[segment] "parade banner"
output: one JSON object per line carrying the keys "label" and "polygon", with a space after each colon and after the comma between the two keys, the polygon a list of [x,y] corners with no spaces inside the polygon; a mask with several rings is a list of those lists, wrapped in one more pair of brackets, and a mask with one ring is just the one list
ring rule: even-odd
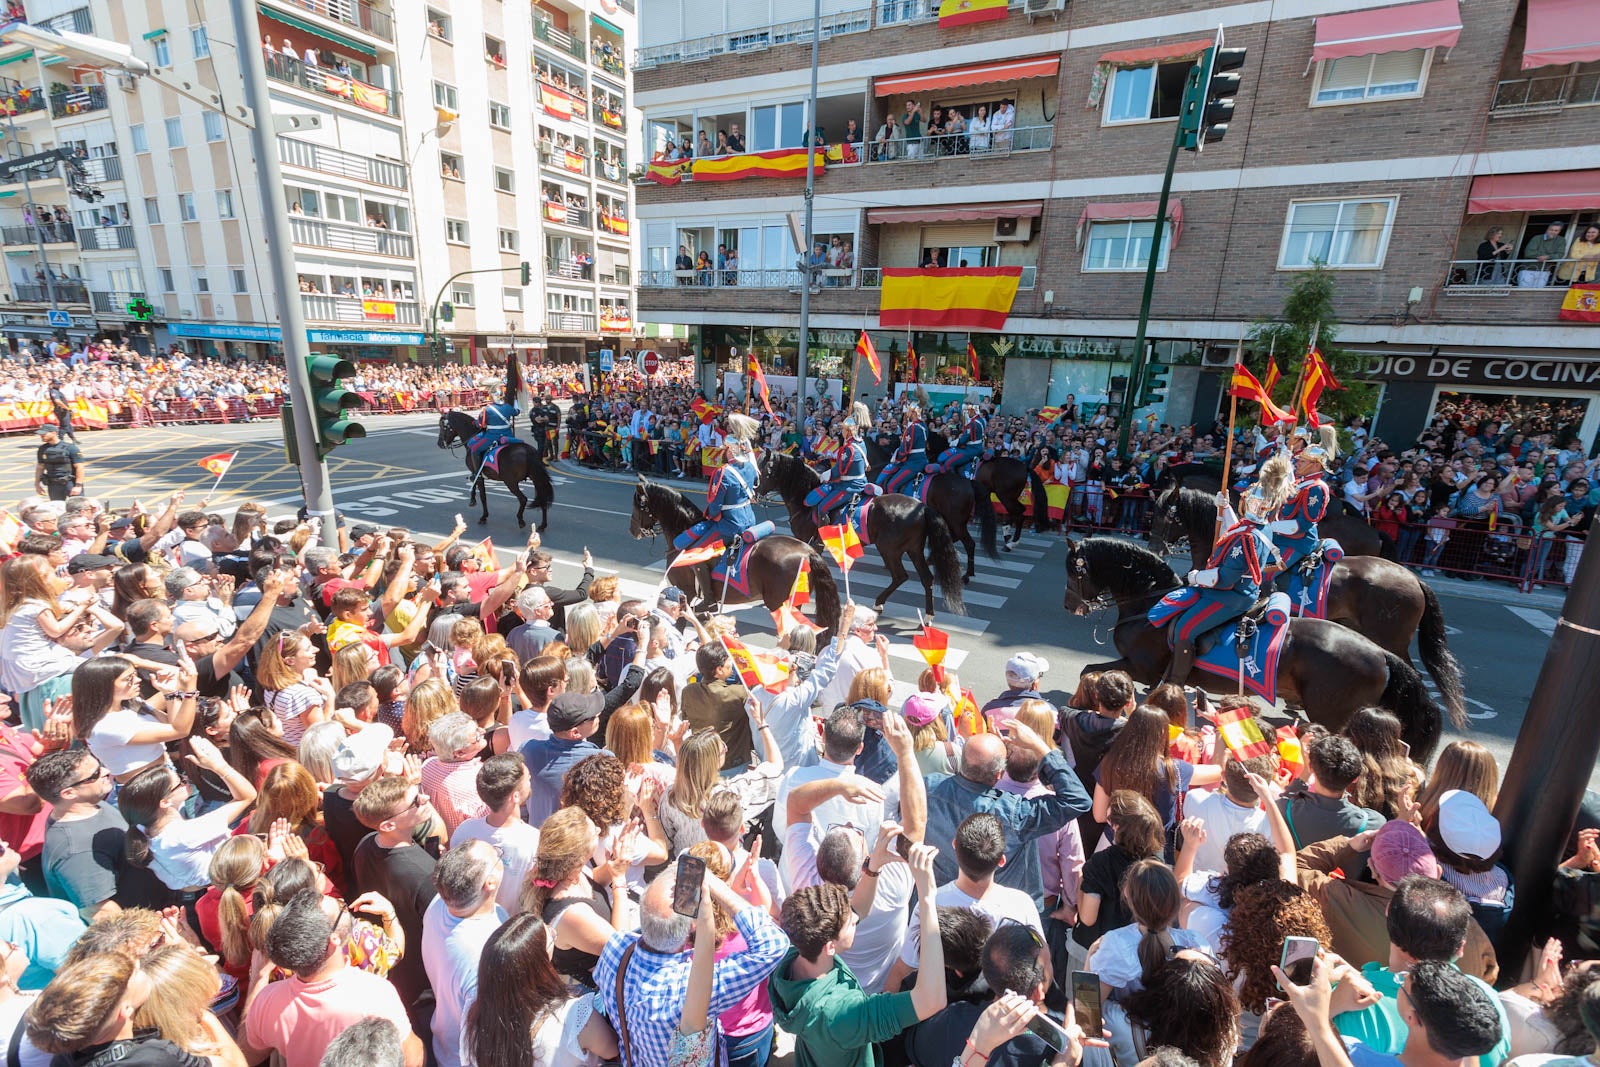
{"label": "parade banner", "polygon": [[575,103],[573,98],[570,94],[545,84],[539,83],[539,99],[542,109],[551,116],[570,121],[573,115]]}
{"label": "parade banner", "polygon": [[[693,160],[691,167],[691,178],[696,181],[725,181],[749,178],[783,178],[804,177],[806,170],[806,150],[802,147]],[[814,151],[814,171],[820,175],[826,166],[826,151]]]}
{"label": "parade banner", "polygon": [[1019,286],[1022,266],[980,268],[883,268],[879,317],[880,326],[886,329],[914,329],[933,330],[962,329],[1003,330]]}

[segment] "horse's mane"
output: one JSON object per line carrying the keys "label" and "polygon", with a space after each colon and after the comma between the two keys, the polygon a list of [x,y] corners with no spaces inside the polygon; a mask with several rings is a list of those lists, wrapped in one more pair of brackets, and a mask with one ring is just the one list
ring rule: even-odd
{"label": "horse's mane", "polygon": [[773,452],[764,457],[764,464],[770,473],[773,487],[785,500],[802,498],[820,483],[820,479],[806,465],[799,457]]}
{"label": "horse's mane", "polygon": [[1120,537],[1096,535],[1079,542],[1073,551],[1085,560],[1098,585],[1108,588],[1114,586],[1119,595],[1132,595],[1170,588],[1178,583],[1176,575],[1161,557],[1139,543]]}
{"label": "horse's mane", "polygon": [[683,494],[671,487],[651,482],[646,482],[644,488],[646,502],[651,512],[662,525],[666,525],[664,520],[670,516],[677,516],[687,528],[704,519],[703,511]]}
{"label": "horse's mane", "polygon": [[1182,518],[1186,524],[1195,518],[1198,512],[1205,511],[1215,516],[1215,494],[1209,493],[1187,486],[1179,485],[1177,489],[1177,503]]}

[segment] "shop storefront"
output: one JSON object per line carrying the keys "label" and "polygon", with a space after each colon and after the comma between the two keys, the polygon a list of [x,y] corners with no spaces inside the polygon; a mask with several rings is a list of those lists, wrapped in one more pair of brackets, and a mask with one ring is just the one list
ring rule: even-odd
{"label": "shop storefront", "polygon": [[365,362],[417,362],[426,355],[426,336],[420,332],[393,331],[354,329],[309,329],[306,334],[313,350]]}
{"label": "shop storefront", "polygon": [[158,348],[176,345],[194,354],[217,358],[240,358],[259,359],[276,358],[280,352],[281,330],[276,326],[212,323],[169,322],[155,327],[155,342]]}

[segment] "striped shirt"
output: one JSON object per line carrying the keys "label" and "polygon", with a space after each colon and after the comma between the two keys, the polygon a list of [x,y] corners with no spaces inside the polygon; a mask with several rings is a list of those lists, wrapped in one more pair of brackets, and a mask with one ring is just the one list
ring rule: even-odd
{"label": "striped shirt", "polygon": [[463,821],[488,815],[488,808],[477,792],[476,775],[482,764],[481,757],[459,762],[444,761],[435,756],[424,760],[420,774],[420,790],[430,797],[433,806],[445,823],[448,837]]}

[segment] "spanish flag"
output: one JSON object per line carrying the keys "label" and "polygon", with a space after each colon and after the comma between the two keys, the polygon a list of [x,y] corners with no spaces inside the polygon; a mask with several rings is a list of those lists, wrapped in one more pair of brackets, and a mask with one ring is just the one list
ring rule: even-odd
{"label": "spanish flag", "polygon": [[847,523],[820,527],[817,532],[826,549],[844,571],[848,571],[855,560],[861,557],[864,551],[854,527]]}
{"label": "spanish flag", "polygon": [[1003,20],[1007,17],[1008,0],[943,0],[939,8],[939,24],[941,28],[993,21]]}
{"label": "spanish flag", "polygon": [[1296,778],[1305,767],[1305,759],[1302,746],[1297,733],[1292,726],[1282,726],[1276,732],[1277,750],[1283,767],[1291,772]]}
{"label": "spanish flag", "polygon": [[681,182],[684,174],[689,170],[690,164],[686,161],[659,161],[648,163],[645,176],[647,180],[663,185],[675,185]]}
{"label": "spanish flag", "polygon": [[1265,392],[1270,396],[1281,379],[1281,374],[1274,358],[1269,355],[1268,368],[1262,385]]}
{"label": "spanish flag", "polygon": [[1235,758],[1242,760],[1272,753],[1275,743],[1267,740],[1248,707],[1237,707],[1216,715],[1215,722],[1219,737],[1225,744],[1228,750]]}
{"label": "spanish flag", "polygon": [[786,604],[772,612],[776,628],[777,636],[781,639],[792,629],[797,629],[803,627],[819,633],[825,627],[812,621],[797,609]]}
{"label": "spanish flag", "polygon": [[1298,406],[1313,429],[1321,426],[1317,408],[1317,403],[1323,391],[1330,388],[1336,390],[1342,388],[1318,350],[1312,347],[1306,355],[1302,382],[1298,399]]}
{"label": "spanish flag", "polygon": [[482,564],[486,570],[498,570],[498,563],[491,537],[486,537],[471,549],[473,554]]}
{"label": "spanish flag", "polygon": [[921,633],[912,638],[913,645],[933,670],[935,683],[943,685],[944,680],[944,672],[942,664],[948,650],[949,637],[947,633],[925,623]]}
{"label": "spanish flag", "polygon": [[790,666],[769,653],[757,653],[733,636],[719,637],[729,655],[738,674],[747,689],[764,688],[770,693],[776,694],[788,686]]}
{"label": "spanish flag", "polygon": [[882,371],[879,358],[869,335],[863,330],[860,335],[856,348],[856,353],[866,361],[874,376],[875,384],[882,384]]}
{"label": "spanish flag", "polygon": [[[694,181],[725,181],[749,178],[803,178],[806,173],[807,152],[803,147],[698,159],[692,161],[691,176]],[[815,150],[813,154],[815,173],[822,174],[826,165],[826,150]]]}
{"label": "spanish flag", "polygon": [[1003,330],[1019,286],[1022,266],[977,268],[882,268],[879,321],[884,329],[971,330]]}
{"label": "spanish flag", "polygon": [[967,347],[967,354],[969,362],[970,372],[971,377],[974,382],[978,381],[981,375],[978,355],[972,342],[969,340]]}
{"label": "spanish flag", "polygon": [[691,409],[703,424],[712,422],[722,413],[723,409],[720,405],[711,404],[703,398],[696,398],[691,404]]}
{"label": "spanish flag", "polygon": [[810,594],[809,575],[810,567],[809,558],[801,556],[795,580],[786,604],[791,607],[798,608],[810,602]]}
{"label": "spanish flag", "polygon": [[567,208],[564,203],[553,201],[544,201],[544,213],[547,220],[552,222],[565,224],[567,220]]}
{"label": "spanish flag", "polygon": [[1242,363],[1235,363],[1229,393],[1232,397],[1258,403],[1261,407],[1261,420],[1264,426],[1280,422],[1293,422],[1293,415],[1276,406],[1271,399],[1266,389]]}
{"label": "spanish flag", "polygon": [[774,414],[770,405],[770,390],[762,368],[756,356],[752,353],[747,360],[747,372],[752,380],[753,385],[761,400],[763,407],[769,415]]}
{"label": "spanish flag", "polygon": [[202,458],[196,464],[220,480],[230,467],[236,456],[236,452],[221,452]]}
{"label": "spanish flag", "polygon": [[910,381],[915,382],[920,381],[920,370],[919,359],[913,346],[908,343],[908,347],[907,351],[910,369]]}
{"label": "spanish flag", "polygon": [[1600,283],[1574,283],[1567,291],[1557,317],[1562,320],[1588,322],[1600,322]]}
{"label": "spanish flag", "polygon": [[575,106],[573,97],[564,91],[541,83],[539,87],[539,97],[541,106],[546,113],[555,117],[568,120],[572,118]]}
{"label": "spanish flag", "polygon": [[668,570],[684,567],[694,566],[719,557],[725,550],[725,544],[720,538],[716,538],[707,544],[681,551],[668,566]]}

